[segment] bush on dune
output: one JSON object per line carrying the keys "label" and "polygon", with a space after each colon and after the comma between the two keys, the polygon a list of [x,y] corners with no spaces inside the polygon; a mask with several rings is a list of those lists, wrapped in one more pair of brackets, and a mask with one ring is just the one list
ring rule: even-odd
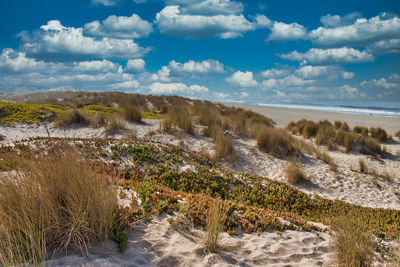
{"label": "bush on dune", "polygon": [[172,107],[168,110],[168,112],[164,121],[161,125],[161,126],[165,131],[169,131],[173,128],[178,128],[187,133],[192,134],[193,128],[192,121],[188,107],[183,105]]}
{"label": "bush on dune", "polygon": [[122,111],[122,115],[125,120],[132,122],[141,123],[142,121],[142,116],[140,108],[137,106],[132,104],[124,107],[123,107]]}
{"label": "bush on dune", "polygon": [[108,237],[116,219],[117,207],[116,189],[111,183],[108,177],[97,172],[89,161],[81,160],[79,155],[69,148],[60,153],[60,151],[22,163],[14,176],[3,177],[0,181],[0,262],[4,266],[29,263],[34,264],[53,257],[70,248],[77,248],[84,252],[88,251],[89,243],[103,240]]}
{"label": "bush on dune", "polygon": [[276,157],[283,158],[295,155],[296,150],[293,144],[294,140],[293,137],[289,135],[286,131],[280,129],[276,129],[268,127],[263,127],[265,128],[260,129],[258,133],[256,138],[258,147],[266,152],[271,154]]}

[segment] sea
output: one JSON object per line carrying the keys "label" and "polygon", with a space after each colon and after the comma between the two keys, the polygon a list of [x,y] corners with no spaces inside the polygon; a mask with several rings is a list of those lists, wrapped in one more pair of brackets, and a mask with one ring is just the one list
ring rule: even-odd
{"label": "sea", "polygon": [[376,106],[364,106],[342,105],[330,105],[308,104],[297,104],[293,103],[289,104],[274,104],[256,103],[260,106],[273,107],[278,107],[295,109],[320,111],[352,114],[367,115],[373,116],[392,117],[400,117],[400,103],[396,103],[389,106],[384,107]]}

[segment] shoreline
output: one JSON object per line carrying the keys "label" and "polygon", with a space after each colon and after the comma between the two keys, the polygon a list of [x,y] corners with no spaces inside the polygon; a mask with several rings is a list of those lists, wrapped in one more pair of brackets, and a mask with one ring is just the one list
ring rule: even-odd
{"label": "shoreline", "polygon": [[381,127],[386,130],[389,134],[393,135],[400,130],[400,117],[375,116],[356,114],[350,114],[346,113],[309,110],[291,108],[281,107],[274,107],[257,105],[229,103],[222,103],[225,105],[238,107],[250,110],[266,116],[272,119],[276,122],[276,127],[285,127],[291,121],[295,122],[302,119],[313,120],[311,121],[327,120],[332,123],[336,120],[347,122],[351,128],[358,125],[368,127]]}

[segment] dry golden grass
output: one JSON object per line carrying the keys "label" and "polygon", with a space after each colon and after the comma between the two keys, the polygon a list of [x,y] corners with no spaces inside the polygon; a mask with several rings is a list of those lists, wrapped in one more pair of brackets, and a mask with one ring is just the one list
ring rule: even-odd
{"label": "dry golden grass", "polygon": [[142,121],[142,117],[140,108],[136,105],[132,104],[130,105],[124,106],[122,109],[122,115],[125,120],[132,122],[141,123]]}
{"label": "dry golden grass", "polygon": [[161,128],[165,131],[169,132],[173,129],[174,129],[178,128],[187,133],[191,134],[193,130],[192,119],[190,115],[189,109],[188,107],[183,105],[178,105],[180,106],[174,106],[169,109],[165,119],[164,120],[160,125]]}
{"label": "dry golden grass", "polygon": [[388,138],[388,136],[387,132],[383,129],[379,127],[375,128],[376,127],[371,127],[369,132],[370,132],[371,137],[379,141],[380,142],[386,142]]}
{"label": "dry golden grass", "polygon": [[302,171],[299,165],[294,161],[292,161],[289,167],[287,167],[284,171],[285,175],[285,179],[288,184],[295,184],[305,179],[305,176]]}
{"label": "dry golden grass", "polygon": [[105,134],[107,135],[111,135],[121,130],[125,130],[126,128],[126,126],[125,121],[120,118],[116,116],[111,116],[108,120],[106,125],[105,126]]}
{"label": "dry golden grass", "polygon": [[296,150],[293,144],[295,143],[293,137],[289,135],[286,131],[280,129],[276,129],[269,127],[264,127],[259,130],[256,138],[258,147],[266,152],[271,154],[276,157],[285,158],[291,156],[295,154]]}
{"label": "dry golden grass", "polygon": [[371,240],[371,234],[367,230],[363,228],[363,224],[359,222],[351,221],[345,217],[340,217],[334,221],[332,225],[332,228],[334,232],[334,240],[335,252],[336,260],[339,266],[354,267],[363,267],[372,266],[372,262],[373,250]]}
{"label": "dry golden grass", "polygon": [[368,173],[368,168],[364,160],[363,159],[359,159],[359,171],[362,173]]}
{"label": "dry golden grass", "polygon": [[114,223],[117,210],[116,190],[107,177],[96,172],[88,161],[81,160],[77,154],[68,149],[63,152],[51,153],[21,164],[15,175],[2,177],[0,181],[0,263],[4,266],[16,264],[37,263],[55,256],[69,248],[77,248],[84,252],[88,250],[90,242],[100,241],[107,238]]}
{"label": "dry golden grass", "polygon": [[204,248],[211,252],[216,252],[220,247],[218,244],[218,240],[220,232],[224,229],[224,225],[227,218],[228,214],[230,208],[229,205],[222,200],[218,199],[213,199],[210,204],[207,216],[207,223],[206,228],[207,232],[204,239]]}
{"label": "dry golden grass", "polygon": [[67,111],[58,114],[55,120],[54,121],[54,126],[59,127],[65,127],[70,125],[74,123],[78,123],[77,124],[86,122],[85,119],[79,111],[75,109]]}

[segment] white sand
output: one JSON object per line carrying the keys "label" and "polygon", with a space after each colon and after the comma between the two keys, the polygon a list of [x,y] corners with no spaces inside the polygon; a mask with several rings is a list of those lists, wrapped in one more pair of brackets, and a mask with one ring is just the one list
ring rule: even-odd
{"label": "white sand", "polygon": [[116,253],[115,245],[108,241],[95,248],[95,252],[86,257],[74,255],[53,260],[53,266],[165,266],[329,266],[332,256],[332,242],[329,234],[316,232],[292,231],[285,231],[281,233],[271,232],[265,232],[261,235],[253,234],[244,234],[240,237],[232,237],[225,233],[221,235],[220,244],[228,248],[217,253],[207,253],[202,247],[202,239],[205,233],[198,229],[192,229],[188,231],[177,231],[168,223],[165,215],[154,219],[150,222],[141,224],[135,227],[129,237],[127,251],[122,254]]}
{"label": "white sand", "polygon": [[369,127],[382,127],[390,134],[394,135],[394,133],[400,130],[400,117],[390,117],[374,116],[351,114],[332,112],[316,111],[295,109],[276,107],[269,107],[256,105],[224,103],[226,105],[236,106],[251,110],[271,118],[277,123],[276,127],[285,127],[291,121],[297,121],[302,119],[306,119],[316,121],[327,119],[333,123],[336,120],[344,121],[348,123],[351,128],[357,125]]}

